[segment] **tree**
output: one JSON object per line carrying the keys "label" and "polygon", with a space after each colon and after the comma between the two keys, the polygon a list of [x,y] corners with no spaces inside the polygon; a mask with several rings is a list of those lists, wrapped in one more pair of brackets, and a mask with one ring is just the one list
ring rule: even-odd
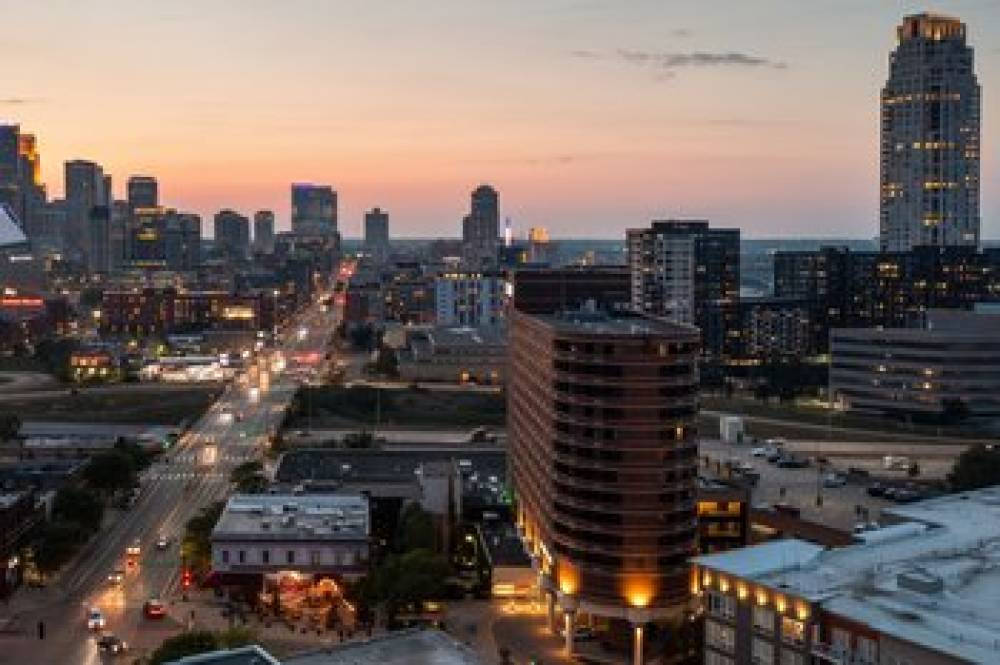
{"label": "tree", "polygon": [[410,606],[418,606],[426,601],[442,597],[446,590],[446,582],[451,570],[445,558],[426,549],[417,549],[401,555],[391,555],[367,576],[363,582],[359,591],[363,601],[370,606],[384,606],[391,622],[396,613],[401,609]]}
{"label": "tree", "polygon": [[353,449],[366,449],[375,447],[376,440],[374,434],[366,428],[362,428],[358,432],[345,435],[343,440],[345,447]]}
{"label": "tree", "polygon": [[981,444],[976,444],[968,448],[959,455],[948,478],[952,488],[956,491],[972,490],[990,486],[1000,484],[1000,448]]}
{"label": "tree", "polygon": [[399,378],[398,359],[394,350],[383,344],[379,346],[378,355],[374,367],[375,371],[384,376],[391,378]]}
{"label": "tree", "polygon": [[234,468],[230,474],[230,480],[236,487],[236,491],[243,493],[258,493],[262,491],[266,488],[267,482],[263,474],[263,463],[255,460],[246,462]]}
{"label": "tree", "polygon": [[5,441],[10,441],[18,437],[22,423],[19,417],[13,413],[0,414],[0,440]]}
{"label": "tree", "polygon": [[185,535],[182,544],[182,554],[189,565],[196,569],[207,569],[211,562],[211,547],[210,536],[221,515],[224,508],[224,502],[216,502],[202,509],[200,513],[189,520],[185,527]]}
{"label": "tree", "polygon": [[219,643],[216,635],[208,631],[194,631],[183,633],[167,638],[153,653],[150,658],[150,665],[159,665],[193,655],[213,651],[219,648]]}
{"label": "tree", "polygon": [[967,403],[962,398],[947,398],[942,401],[942,411],[940,417],[942,425],[959,425],[970,417],[970,411]]}
{"label": "tree", "polygon": [[414,550],[422,549],[432,551],[436,549],[435,528],[431,516],[417,503],[410,503],[404,507],[398,523],[394,540],[395,550],[400,553],[404,553]]}
{"label": "tree", "polygon": [[145,469],[151,462],[152,455],[140,445],[134,441],[129,440],[124,437],[117,437],[114,450],[119,452],[130,458],[135,469],[140,470]]}
{"label": "tree", "polygon": [[86,538],[86,533],[81,526],[71,523],[56,522],[43,526],[33,545],[34,554],[33,559],[37,569],[45,575],[54,572],[70,560],[76,552],[79,546]]}
{"label": "tree", "polygon": [[68,486],[64,486],[58,490],[53,503],[53,518],[57,521],[78,525],[89,532],[93,532],[99,529],[103,521],[104,505],[100,499],[90,490]]}
{"label": "tree", "polygon": [[106,491],[112,491],[132,487],[136,479],[136,472],[134,462],[130,455],[119,450],[113,450],[94,456],[90,461],[84,471],[84,478],[94,488]]}

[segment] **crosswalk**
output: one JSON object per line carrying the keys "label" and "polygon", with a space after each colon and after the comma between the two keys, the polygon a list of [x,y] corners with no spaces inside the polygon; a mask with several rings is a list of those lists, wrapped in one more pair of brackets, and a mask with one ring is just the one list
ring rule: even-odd
{"label": "crosswalk", "polygon": [[[235,453],[224,453],[216,457],[215,462],[238,464],[258,459],[260,455],[251,450],[245,452]],[[175,455],[171,460],[171,463],[176,465],[193,464],[199,464],[202,460],[202,453],[198,452],[187,452]]]}
{"label": "crosswalk", "polygon": [[148,477],[150,480],[177,481],[185,481],[197,479],[210,479],[215,480],[228,479],[229,474],[216,471],[167,471],[165,472],[156,472],[150,473]]}

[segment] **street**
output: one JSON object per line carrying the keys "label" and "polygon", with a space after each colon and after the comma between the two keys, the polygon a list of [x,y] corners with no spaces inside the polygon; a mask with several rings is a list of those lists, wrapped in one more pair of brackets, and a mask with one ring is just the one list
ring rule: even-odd
{"label": "street", "polygon": [[[189,617],[180,598],[181,566],[179,548],[186,521],[209,503],[223,499],[229,491],[229,472],[241,463],[261,457],[271,434],[276,432],[298,386],[300,372],[287,371],[272,379],[258,390],[234,381],[170,451],[141,475],[141,493],[134,506],[90,542],[75,560],[44,590],[20,589],[0,615],[9,628],[0,636],[0,664],[55,663],[89,664],[102,662],[93,633],[86,628],[85,613],[89,607],[99,607],[107,617],[107,631],[128,642],[134,655],[149,652],[181,626],[172,617]],[[314,303],[288,328],[290,332],[279,348],[284,358],[306,357],[322,359],[340,312],[336,307],[327,312]],[[143,617],[143,603],[152,597],[164,601],[170,610],[166,619],[153,621]],[[125,547],[137,541],[142,551],[135,565],[126,565]],[[108,575],[118,568],[126,571],[124,584],[117,586],[108,581]],[[159,552],[155,543],[161,535],[169,537],[168,549]],[[44,639],[39,639],[38,624],[44,623]]]}

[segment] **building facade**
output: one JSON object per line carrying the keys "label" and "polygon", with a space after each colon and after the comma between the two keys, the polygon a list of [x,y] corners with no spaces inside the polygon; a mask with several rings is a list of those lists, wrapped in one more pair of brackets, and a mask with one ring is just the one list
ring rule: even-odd
{"label": "building facade", "polygon": [[138,208],[154,208],[159,206],[158,185],[157,180],[150,176],[136,175],[130,177],[127,182],[127,201],[130,209],[134,210]]}
{"label": "building facade", "polygon": [[630,304],[630,272],[626,266],[587,266],[583,267],[547,268],[519,268],[513,272],[513,290],[512,303],[514,308],[527,313],[542,314],[582,308],[590,301],[602,310],[617,310],[627,308]]}
{"label": "building facade", "polygon": [[287,571],[306,576],[319,577],[326,576],[357,578],[367,570],[370,528],[368,499],[361,495],[327,495],[237,494],[230,497],[219,520],[211,533],[212,571],[226,583],[251,582],[262,583],[265,576]]}
{"label": "building facade", "polygon": [[273,212],[269,210],[260,210],[254,213],[253,224],[253,250],[255,254],[270,254],[274,252],[275,242],[275,216]]}
{"label": "building facade", "polygon": [[215,215],[214,221],[215,231],[215,242],[217,250],[226,257],[236,260],[244,260],[248,257],[250,246],[250,223],[248,218],[231,209],[224,209]]}
{"label": "building facade", "polygon": [[691,220],[653,221],[649,228],[627,230],[628,265],[631,277],[631,305],[634,310],[665,318],[678,323],[694,325],[701,330],[703,355],[708,359],[724,362],[736,355],[739,344],[740,233],[738,229],[712,229],[707,221]]}
{"label": "building facade", "polygon": [[973,49],[967,44],[967,27],[957,19],[925,13],[906,17],[897,30],[897,45],[890,57],[888,80],[881,94],[880,242],[883,251],[906,251],[918,245],[978,247],[980,236],[980,89],[974,70]]}
{"label": "building facade", "polygon": [[387,212],[383,211],[379,208],[374,208],[364,214],[364,239],[365,249],[376,264],[381,264],[388,260],[390,249],[389,216]]}
{"label": "building facade", "polygon": [[436,278],[434,284],[436,323],[440,326],[479,326],[496,325],[504,316],[504,303],[503,280],[499,273],[479,272],[444,272]]}
{"label": "building facade", "polygon": [[904,327],[921,321],[925,311],[937,308],[971,309],[976,303],[1000,300],[1000,249],[945,248],[923,246],[907,252],[854,252],[842,247],[825,247],[818,251],[777,252],[774,259],[774,293],[776,298],[803,301],[810,312],[812,353],[828,353],[830,329],[852,327]]}
{"label": "building facade", "polygon": [[105,291],[102,298],[100,327],[102,334],[135,337],[160,336],[168,334],[214,331],[249,332],[272,329],[275,322],[276,301],[270,293],[235,294],[221,291],[181,291],[171,288],[147,288],[125,291]]}
{"label": "building facade", "polygon": [[293,233],[304,236],[334,237],[338,231],[338,211],[337,194],[331,186],[303,183],[294,183],[291,189],[291,228]]}
{"label": "building facade", "polygon": [[830,393],[832,401],[848,409],[911,417],[946,417],[950,410],[958,409],[962,412],[954,416],[1000,416],[1000,313],[973,312],[950,310],[930,310],[922,327],[890,329],[868,328],[834,329],[831,333]]}
{"label": "building facade", "polygon": [[498,195],[496,190],[488,185],[482,184],[471,193],[470,212],[463,220],[462,229],[462,258],[468,268],[488,268],[496,265],[500,246]]}
{"label": "building facade", "polygon": [[110,206],[109,182],[106,182],[102,167],[94,162],[82,160],[73,160],[65,163],[65,195],[66,217],[62,235],[62,241],[65,249],[71,257],[87,265],[91,243],[90,236],[90,213],[95,206]]}
{"label": "building facade", "polygon": [[507,409],[511,480],[517,499],[517,523],[549,600],[549,624],[556,629],[556,604],[564,612],[566,648],[572,653],[576,614],[586,614],[608,623],[610,633],[632,634],[635,662],[640,662],[645,623],[682,616],[689,597],[688,558],[696,549],[696,509],[697,444],[696,439],[698,334],[693,327],[633,313],[612,314],[582,310],[549,315],[531,315],[514,310],[511,318]]}

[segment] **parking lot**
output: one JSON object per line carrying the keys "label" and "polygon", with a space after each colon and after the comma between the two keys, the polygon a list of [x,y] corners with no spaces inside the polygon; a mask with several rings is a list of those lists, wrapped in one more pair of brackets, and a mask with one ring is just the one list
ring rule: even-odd
{"label": "parking lot", "polygon": [[[726,462],[738,460],[750,466],[760,477],[751,495],[754,505],[783,503],[800,509],[801,517],[840,529],[851,530],[858,521],[858,505],[868,510],[869,519],[877,519],[881,510],[892,503],[884,499],[869,496],[866,491],[870,481],[855,481],[848,479],[845,485],[838,487],[824,487],[822,481],[824,472],[815,464],[802,468],[781,468],[762,457],[754,457],[751,453],[753,446],[745,444],[730,444],[714,439],[701,439],[700,446],[702,465],[701,472],[705,475],[725,475]],[[841,461],[831,459],[829,469],[846,470],[846,465]],[[817,496],[821,497],[821,506],[817,500]]]}

